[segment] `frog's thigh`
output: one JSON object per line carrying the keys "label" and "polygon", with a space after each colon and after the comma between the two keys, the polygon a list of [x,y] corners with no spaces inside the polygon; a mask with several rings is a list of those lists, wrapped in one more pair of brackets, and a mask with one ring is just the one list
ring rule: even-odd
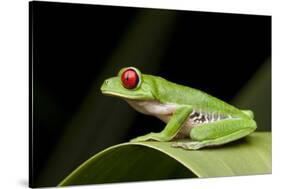
{"label": "frog's thigh", "polygon": [[190,137],[196,141],[190,142],[178,142],[173,144],[172,146],[175,147],[181,147],[187,149],[192,149],[194,150],[209,146],[221,145],[238,139],[243,137],[249,134],[255,130],[256,129],[256,125],[255,121],[251,120],[233,119],[231,120],[224,120],[199,126],[197,127],[192,129],[191,132]]}
{"label": "frog's thigh", "polygon": [[[238,131],[244,131],[246,132],[241,132],[246,134],[243,135],[246,135],[250,133],[256,129],[256,124],[254,120],[248,119],[230,119],[228,120],[223,120],[198,126],[192,129],[190,135],[191,139],[198,141],[202,141],[209,140],[217,139],[221,137],[225,137],[229,135],[234,136],[236,135],[234,133],[242,133],[240,132]],[[241,138],[240,134],[237,137]]]}

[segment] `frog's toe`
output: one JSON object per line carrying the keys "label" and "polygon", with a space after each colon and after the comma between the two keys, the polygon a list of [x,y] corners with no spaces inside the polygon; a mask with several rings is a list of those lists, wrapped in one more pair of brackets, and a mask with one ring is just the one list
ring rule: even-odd
{"label": "frog's toe", "polygon": [[134,138],[129,141],[131,142],[142,142],[148,140],[146,138],[142,137],[136,137],[138,138]]}
{"label": "frog's toe", "polygon": [[138,142],[137,138],[134,138],[129,141],[131,142]]}

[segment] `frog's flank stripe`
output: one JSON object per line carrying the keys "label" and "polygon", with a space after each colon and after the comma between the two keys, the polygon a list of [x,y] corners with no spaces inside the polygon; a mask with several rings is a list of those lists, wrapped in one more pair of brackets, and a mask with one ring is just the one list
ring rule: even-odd
{"label": "frog's flank stripe", "polygon": [[193,111],[189,117],[189,121],[190,121],[192,125],[196,125],[206,123],[218,121],[225,119],[230,119],[233,118],[229,115],[223,115],[218,112],[208,113],[200,111],[202,110],[196,111],[193,110]]}

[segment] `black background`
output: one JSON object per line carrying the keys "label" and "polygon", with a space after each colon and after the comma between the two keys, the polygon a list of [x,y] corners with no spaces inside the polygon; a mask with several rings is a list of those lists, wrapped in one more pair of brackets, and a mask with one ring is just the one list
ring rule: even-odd
{"label": "black background", "polygon": [[168,80],[203,90],[223,100],[230,102],[244,85],[271,55],[271,16],[265,16],[215,13],[121,7],[73,4],[41,2],[31,2],[30,7],[30,96],[33,103],[30,107],[31,117],[30,124],[31,141],[30,154],[30,186],[51,186],[56,185],[76,167],[97,152],[111,145],[127,141],[131,138],[152,131],[160,131],[164,124],[155,118],[136,113],[127,104],[116,98],[101,96],[99,88],[104,79],[116,75],[120,68],[127,66],[136,66],[142,71],[148,74],[160,75]]}

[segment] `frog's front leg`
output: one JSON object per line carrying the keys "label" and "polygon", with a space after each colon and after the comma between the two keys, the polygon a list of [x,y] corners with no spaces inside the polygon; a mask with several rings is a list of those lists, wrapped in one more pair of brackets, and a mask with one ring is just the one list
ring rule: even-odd
{"label": "frog's front leg", "polygon": [[150,140],[161,141],[170,141],[177,133],[180,129],[182,125],[186,120],[189,116],[192,111],[192,108],[189,106],[181,106],[176,110],[169,121],[166,126],[161,132],[157,133],[150,133],[146,135],[135,138],[130,141],[133,142],[138,142]]}
{"label": "frog's front leg", "polygon": [[235,119],[223,120],[211,123],[199,125],[191,130],[190,136],[193,141],[191,142],[177,142],[172,144],[173,147],[181,147],[181,148],[194,150],[209,146],[215,146],[224,144],[241,138],[253,132],[256,128],[256,124],[254,120],[250,119],[240,119],[239,118]]}

